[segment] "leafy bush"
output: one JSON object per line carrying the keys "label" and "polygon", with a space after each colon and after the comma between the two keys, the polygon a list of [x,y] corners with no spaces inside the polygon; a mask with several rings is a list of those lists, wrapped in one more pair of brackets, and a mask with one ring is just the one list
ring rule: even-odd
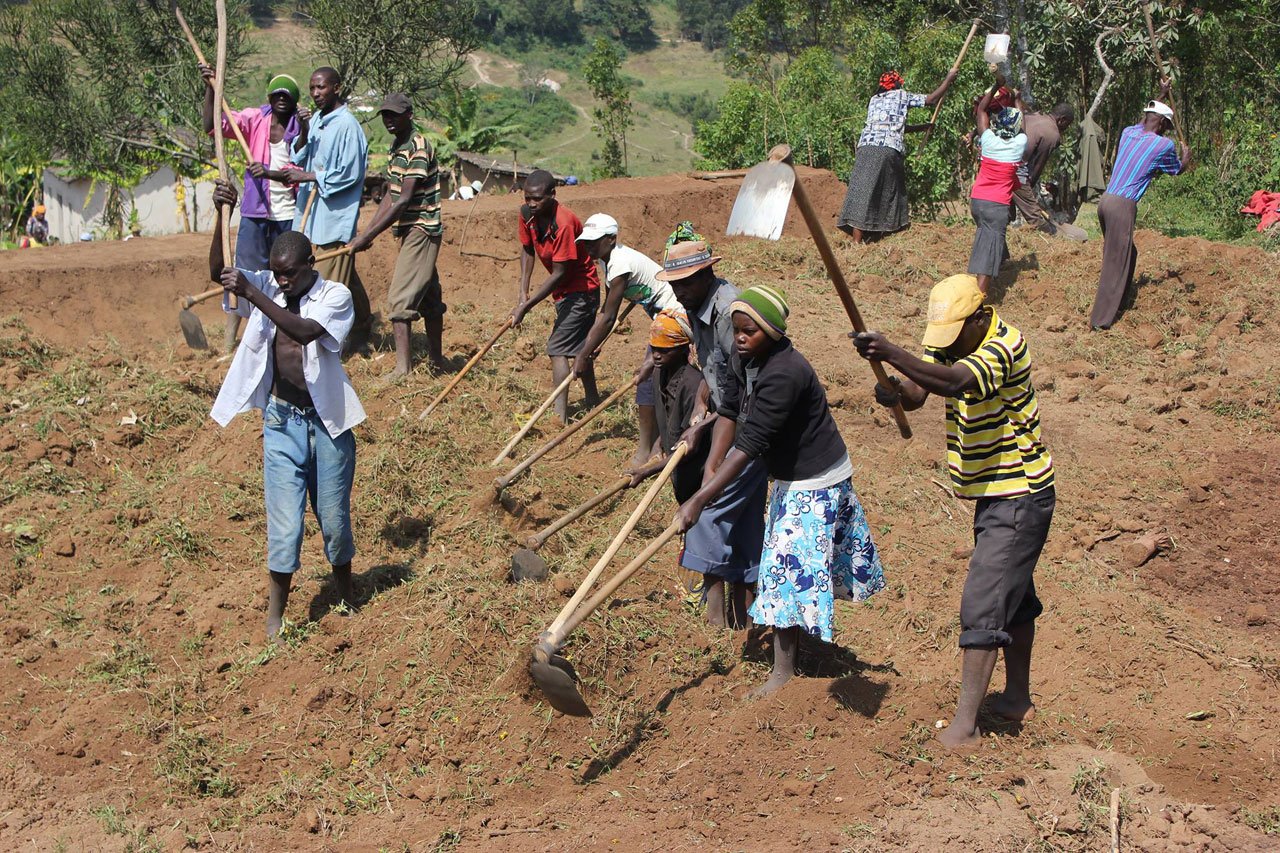
{"label": "leafy bush", "polygon": [[1154,180],[1140,207],[1139,224],[1174,236],[1195,235],[1215,240],[1241,239],[1256,232],[1257,218],[1240,215],[1239,210],[1256,190],[1280,191],[1280,137],[1262,116],[1263,111],[1257,104],[1245,103],[1223,110],[1219,143],[1206,151],[1192,154],[1199,164],[1191,172],[1172,178],[1162,176]]}
{"label": "leafy bush", "polygon": [[522,88],[482,87],[480,91],[479,106],[477,118],[480,125],[501,124],[510,121],[518,125],[520,129],[511,141],[525,146],[534,141],[544,139],[577,122],[578,116],[571,103],[561,95],[539,86],[528,86]]}
{"label": "leafy bush", "polygon": [[716,99],[706,93],[674,93],[667,91],[659,91],[645,94],[642,98],[652,105],[688,120],[692,128],[701,123],[714,122],[718,118],[719,108]]}

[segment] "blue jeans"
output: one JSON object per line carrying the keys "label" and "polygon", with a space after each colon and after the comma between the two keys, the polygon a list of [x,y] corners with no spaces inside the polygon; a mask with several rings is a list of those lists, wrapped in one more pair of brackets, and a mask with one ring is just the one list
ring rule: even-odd
{"label": "blue jeans", "polygon": [[280,221],[254,217],[242,217],[237,234],[235,253],[236,257],[235,262],[236,267],[244,270],[257,271],[269,269],[269,258],[272,246],[278,237],[292,228],[292,220]]}
{"label": "blue jeans", "polygon": [[350,516],[350,502],[356,458],[354,434],[350,429],[333,440],[313,408],[301,409],[272,396],[264,410],[264,491],[267,520],[267,561],[270,572],[291,574],[299,568],[306,507],[308,496],[321,528],[327,558],[334,567],[350,563],[355,553]]}

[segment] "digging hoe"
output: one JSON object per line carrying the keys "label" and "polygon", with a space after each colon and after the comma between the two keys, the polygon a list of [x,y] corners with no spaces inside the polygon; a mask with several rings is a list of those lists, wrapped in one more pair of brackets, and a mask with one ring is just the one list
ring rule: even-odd
{"label": "digging hoe", "polygon": [[647,563],[662,547],[679,533],[678,525],[673,523],[647,545],[645,549],[600,588],[594,596],[579,608],[563,623],[550,629],[539,638],[530,667],[530,674],[552,707],[570,716],[591,716],[591,712],[578,689],[574,672],[569,662],[556,653],[566,637],[583,621],[606,601],[633,575]]}
{"label": "digging hoe", "polygon": [[[792,166],[790,146],[783,144],[772,149],[768,160],[751,168],[744,180],[734,204],[727,229],[727,235],[744,235],[777,240],[781,235],[791,199],[794,197],[855,331],[864,332],[866,328],[847,283],[810,201]],[[891,410],[903,438],[910,438],[912,434],[904,411],[899,403]],[[893,388],[880,362],[870,362],[878,384],[887,389]]]}
{"label": "digging hoe", "polygon": [[655,500],[663,487],[688,451],[688,444],[681,442],[604,553],[588,573],[572,596],[538,640],[530,667],[531,675],[552,706],[563,713],[575,716],[590,716],[591,712],[579,693],[567,663],[556,654],[566,636],[677,532],[673,525],[603,587],[586,605],[582,604],[592,587]]}
{"label": "digging hoe", "polygon": [[178,318],[185,340],[189,348],[203,350],[208,349],[208,343],[200,318],[190,309],[198,304],[223,293],[223,288],[217,287],[194,296],[185,296],[182,300],[182,306]]}
{"label": "digging hoe", "polygon": [[[496,466],[509,456],[515,448],[547,410],[553,405],[555,401],[578,377],[571,371],[534,412],[522,427],[507,443],[490,464]],[[631,301],[617,318],[605,339],[600,345],[601,349],[608,339],[620,326],[637,303]],[[597,349],[596,353],[597,357],[601,350]]]}

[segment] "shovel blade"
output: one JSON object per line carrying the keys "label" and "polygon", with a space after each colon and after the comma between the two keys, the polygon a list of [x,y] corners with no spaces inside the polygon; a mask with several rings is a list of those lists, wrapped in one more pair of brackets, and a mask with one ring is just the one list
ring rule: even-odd
{"label": "shovel blade", "polygon": [[552,655],[547,663],[535,658],[530,664],[529,670],[532,678],[552,707],[563,714],[580,717],[591,717],[592,713],[578,689],[572,665],[560,655]]}
{"label": "shovel blade", "polygon": [[188,309],[182,309],[179,314],[179,321],[186,343],[189,348],[197,350],[207,350],[209,346],[201,321],[197,315]]}
{"label": "shovel blade", "polygon": [[1077,242],[1087,242],[1088,238],[1088,234],[1084,229],[1069,223],[1058,223],[1056,226],[1058,235],[1066,239]]}
{"label": "shovel blade", "polygon": [[734,204],[726,232],[729,236],[742,235],[774,240],[779,239],[788,212],[795,180],[795,172],[788,163],[770,160],[751,167],[744,179]]}

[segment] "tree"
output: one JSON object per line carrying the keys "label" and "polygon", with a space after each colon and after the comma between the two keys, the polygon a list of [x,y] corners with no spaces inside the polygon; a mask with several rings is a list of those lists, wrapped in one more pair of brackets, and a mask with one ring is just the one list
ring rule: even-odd
{"label": "tree", "polygon": [[467,55],[482,44],[476,21],[479,13],[476,0],[436,0],[424,3],[404,3],[393,0],[310,0],[303,9],[315,25],[320,46],[343,76],[346,92],[356,92],[363,84],[380,93],[399,91],[412,97],[440,90],[456,78],[465,65]]}
{"label": "tree", "polygon": [[601,177],[607,178],[625,176],[628,172],[626,132],[633,124],[633,109],[630,96],[631,86],[621,73],[622,55],[615,45],[607,39],[598,37],[583,66],[583,74],[598,105],[593,111],[595,126],[604,143],[602,166],[594,170]]}
{"label": "tree", "polygon": [[581,17],[582,23],[596,28],[606,33],[629,49],[640,51],[652,49],[659,42],[655,33],[652,14],[644,0],[586,0]]}
{"label": "tree", "polygon": [[527,50],[539,43],[560,47],[582,43],[581,20],[572,0],[478,0],[482,5],[481,15],[494,43],[514,46],[521,50]]}
{"label": "tree", "polygon": [[676,0],[676,8],[681,36],[687,39],[700,42],[705,50],[716,50],[728,43],[730,22],[734,16],[745,4],[747,0]]}
{"label": "tree", "polygon": [[[0,9],[0,114],[5,116],[6,147],[21,153],[29,167],[58,160],[76,172],[105,184],[114,210],[121,210],[123,195],[158,165],[169,164],[181,175],[197,175],[210,157],[211,141],[200,129],[204,84],[197,71],[195,59],[168,4],[141,0],[38,0],[28,5]],[[212,0],[185,0],[182,7],[198,39],[210,50],[215,42],[215,15]],[[228,68],[233,68],[244,56],[243,34],[248,20],[238,6],[229,17]],[[122,214],[109,226],[123,227]]]}
{"label": "tree", "polygon": [[433,103],[432,112],[439,125],[439,130],[426,130],[425,135],[433,146],[439,163],[452,174],[454,187],[459,186],[459,170],[458,152],[488,153],[500,147],[520,130],[520,125],[511,122],[514,111],[499,118],[496,123],[482,124],[479,117],[479,99],[474,89],[464,88],[454,83],[447,88],[445,94]]}

